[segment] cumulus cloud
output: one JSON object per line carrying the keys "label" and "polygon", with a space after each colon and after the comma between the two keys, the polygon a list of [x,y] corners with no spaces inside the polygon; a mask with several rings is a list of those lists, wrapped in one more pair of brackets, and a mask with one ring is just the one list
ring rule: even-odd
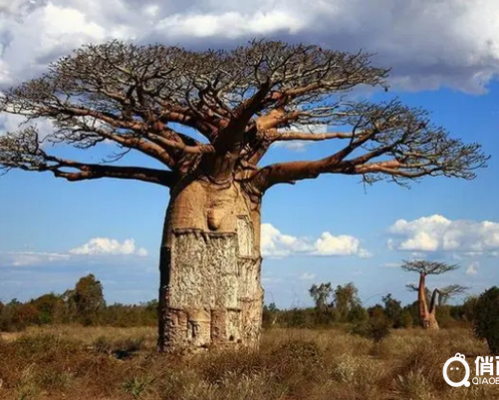
{"label": "cumulus cloud", "polygon": [[34,7],[36,6],[37,0],[2,0],[0,3],[0,15],[9,16],[19,16],[24,14]]}
{"label": "cumulus cloud", "polygon": [[362,0],[305,2],[301,0],[288,0],[237,2],[227,0],[209,1],[198,0],[159,2],[132,0],[49,0],[2,0],[0,4],[1,55],[0,60],[0,85],[11,84],[43,71],[47,63],[87,42],[102,42],[112,38],[144,42],[159,42],[184,45],[191,48],[214,46],[231,46],[256,36],[308,42],[354,52],[361,48],[377,54],[378,63],[393,67],[393,85],[410,89],[433,88],[445,85],[472,92],[480,92],[491,78],[499,72],[499,22],[497,16],[499,5],[495,0],[481,0],[477,2],[454,0],[390,0],[366,2]]}
{"label": "cumulus cloud", "polygon": [[330,232],[325,232],[314,242],[314,250],[313,254],[320,255],[356,255],[362,258],[366,258],[370,256],[370,252],[360,247],[360,240],[352,236],[346,235],[333,236]]}
{"label": "cumulus cloud", "polygon": [[7,132],[14,132],[18,130],[23,129],[30,127],[36,127],[39,136],[39,140],[42,142],[49,134],[53,132],[53,125],[51,121],[47,119],[43,118],[39,118],[28,121],[24,116],[17,115],[4,113],[0,113],[0,135],[4,134]]}
{"label": "cumulus cloud", "polygon": [[389,232],[393,237],[389,239],[388,244],[389,248],[397,250],[423,252],[450,251],[460,253],[475,254],[480,254],[487,253],[493,256],[499,249],[499,223],[488,221],[450,220],[440,215],[431,215],[433,216],[424,217],[411,221],[401,219],[397,221],[390,227]]}
{"label": "cumulus cloud", "polygon": [[261,35],[272,34],[279,31],[291,33],[296,33],[306,27],[306,19],[301,18],[290,10],[286,10],[282,8],[271,10],[256,10],[252,13],[244,14],[239,11],[218,12],[214,13],[185,15],[186,14],[177,14],[166,18],[160,21],[155,29],[166,32],[173,37],[183,38],[187,36],[198,37],[213,37],[222,36],[232,39],[257,35]]}
{"label": "cumulus cloud", "polygon": [[137,247],[133,239],[124,240],[122,243],[114,239],[104,238],[94,238],[81,246],[63,253],[47,252],[23,251],[13,252],[0,252],[0,267],[28,267],[54,265],[65,263],[85,262],[89,259],[105,256],[110,257],[122,256],[129,257],[145,257],[149,254],[144,247]]}
{"label": "cumulus cloud", "polygon": [[352,236],[346,235],[341,235],[335,236],[328,232],[324,232],[319,238],[315,239],[302,237],[302,238],[289,235],[282,233],[270,223],[263,223],[261,230],[261,247],[262,255],[266,257],[277,258],[286,257],[294,254],[298,254],[320,256],[357,256],[363,258],[369,257],[370,253],[366,249],[362,248],[360,240]]}
{"label": "cumulus cloud", "polygon": [[147,256],[147,251],[144,247],[137,248],[133,239],[129,239],[125,240],[121,243],[115,239],[103,238],[94,238],[85,244],[69,251],[70,254],[79,255],[128,255]]}

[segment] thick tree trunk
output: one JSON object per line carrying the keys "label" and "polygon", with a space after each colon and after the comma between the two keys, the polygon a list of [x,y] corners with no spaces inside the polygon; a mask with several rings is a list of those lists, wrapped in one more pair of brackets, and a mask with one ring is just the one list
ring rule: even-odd
{"label": "thick tree trunk", "polygon": [[419,313],[421,324],[424,329],[434,330],[438,330],[439,326],[435,316],[436,310],[436,305],[432,303],[432,308],[433,309],[429,310],[427,302],[426,294],[425,277],[427,276],[423,273],[421,273],[419,282],[418,291],[418,297]]}
{"label": "thick tree trunk", "polygon": [[439,326],[437,321],[436,319],[435,312],[428,314],[423,321],[423,325],[425,329],[432,330],[439,330]]}
{"label": "thick tree trunk", "polygon": [[237,183],[222,185],[199,179],[180,183],[172,192],[166,217],[160,258],[159,325],[158,350],[163,351],[191,351],[211,347],[254,347],[258,345],[261,327],[263,296],[260,280],[261,259],[259,246],[260,220],[260,204],[251,200]]}

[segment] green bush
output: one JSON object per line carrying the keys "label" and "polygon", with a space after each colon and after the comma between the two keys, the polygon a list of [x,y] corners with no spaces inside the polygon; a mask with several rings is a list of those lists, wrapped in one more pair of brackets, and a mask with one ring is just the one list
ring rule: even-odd
{"label": "green bush", "polygon": [[499,355],[499,287],[493,287],[480,295],[474,306],[473,316],[474,330],[477,337],[486,340],[489,348],[492,355]]}
{"label": "green bush", "polygon": [[414,322],[411,313],[407,310],[403,310],[400,315],[396,325],[393,327],[398,328],[408,328],[412,327]]}
{"label": "green bush", "polygon": [[462,306],[462,309],[463,319],[467,322],[472,324],[475,318],[474,311],[475,313],[476,304],[478,300],[478,296],[471,296],[467,298]]}
{"label": "green bush", "polygon": [[369,319],[365,322],[357,325],[353,328],[352,333],[356,334],[369,339],[375,343],[379,343],[387,337],[388,337],[390,333],[390,329],[392,325],[392,321],[387,318],[382,307],[373,307],[369,313]]}
{"label": "green bush", "polygon": [[368,314],[366,310],[360,305],[355,305],[357,306],[352,307],[348,314],[347,321],[353,323],[361,323],[367,320],[368,318]]}

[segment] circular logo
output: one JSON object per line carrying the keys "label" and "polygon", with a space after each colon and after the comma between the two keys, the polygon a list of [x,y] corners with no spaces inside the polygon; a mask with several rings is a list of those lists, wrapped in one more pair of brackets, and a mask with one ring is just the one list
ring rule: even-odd
{"label": "circular logo", "polygon": [[[468,364],[465,360],[465,356],[457,352],[455,356],[447,360],[443,367],[443,376],[447,384],[454,387],[458,387],[463,386],[469,387],[470,385],[469,379],[470,373],[470,369]],[[466,372],[464,379],[458,382],[455,382],[449,379],[448,374],[448,366],[453,362],[458,362],[462,364]]]}

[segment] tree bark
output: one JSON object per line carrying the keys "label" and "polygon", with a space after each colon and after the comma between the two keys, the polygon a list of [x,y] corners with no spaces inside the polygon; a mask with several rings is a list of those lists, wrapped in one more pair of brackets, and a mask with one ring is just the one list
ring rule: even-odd
{"label": "tree bark", "polygon": [[423,328],[430,330],[438,330],[439,326],[435,316],[436,312],[436,305],[433,299],[431,309],[430,311],[427,303],[425,282],[426,274],[424,273],[420,273],[420,277],[418,289],[418,303],[420,320]]}
{"label": "tree bark", "polygon": [[210,347],[256,347],[259,342],[262,319],[263,291],[261,287],[260,226],[260,203],[254,203],[237,182],[220,185],[206,179],[190,178],[182,181],[173,188],[165,220],[160,259],[160,281],[158,314],[159,326],[158,351],[193,351]]}
{"label": "tree bark", "polygon": [[432,330],[439,330],[439,325],[436,319],[435,311],[431,313],[429,313],[426,318],[423,322],[425,329]]}

